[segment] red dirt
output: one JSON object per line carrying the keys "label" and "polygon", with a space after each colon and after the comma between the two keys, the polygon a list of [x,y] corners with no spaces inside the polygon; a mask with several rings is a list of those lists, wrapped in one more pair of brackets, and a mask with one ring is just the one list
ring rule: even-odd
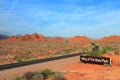
{"label": "red dirt", "polygon": [[0,71],[0,80],[4,80],[5,79],[10,80],[14,80],[15,77],[20,76],[29,71],[33,72],[34,71],[39,71],[44,69],[48,69],[47,68],[52,70],[53,71],[61,71],[61,67],[63,67],[63,66],[72,64],[76,62],[79,62],[79,56],[74,56],[76,57],[72,57],[58,60],[50,61],[42,63],[41,63],[30,65],[25,66],[21,67],[14,68]]}
{"label": "red dirt", "polygon": [[73,64],[66,66],[62,68],[64,70],[62,71],[68,72],[63,76],[66,78],[68,79],[66,80],[89,80],[87,79],[92,80],[119,80],[120,78],[120,73],[119,75],[120,71],[120,67],[116,66],[110,66],[112,67],[98,65],[88,64],[78,63],[74,63],[76,64]]}
{"label": "red dirt", "polygon": [[[112,60],[113,61],[112,66],[103,65],[89,64],[85,63],[87,64],[83,63],[75,63],[70,65],[66,65],[66,66],[62,68],[63,71],[67,73],[63,76],[68,80],[89,80],[87,79],[92,80],[120,80],[120,66],[118,64],[119,59],[120,61],[120,56],[116,56],[114,55],[110,56],[106,54],[103,56],[108,57],[110,57]],[[109,53],[113,54],[112,52]]]}
{"label": "red dirt", "polygon": [[114,55],[114,51],[110,51],[112,52],[108,52],[107,54],[103,54],[102,56],[111,58],[112,62],[112,65],[116,65],[115,66],[119,64],[120,64],[120,56]]}
{"label": "red dirt", "polygon": [[[85,43],[92,41],[88,37],[84,36],[76,36],[66,39],[60,37],[56,37],[52,38],[53,37],[47,38],[41,34],[33,33],[35,34],[26,34],[22,36],[12,36],[6,40],[1,40],[1,47],[0,58],[2,63],[2,61],[6,60],[6,63],[10,63],[14,62],[14,58],[17,57],[26,57],[27,53],[31,54],[30,57],[34,57],[41,58],[45,57],[49,55],[54,55],[57,53],[65,53],[68,51],[77,52],[81,51],[78,49],[86,48],[84,49],[88,48],[89,50],[89,43]],[[56,64],[52,63],[54,64],[48,63],[44,65],[40,64],[39,63],[39,67],[36,63],[37,66],[27,66],[27,68],[23,67],[24,68],[19,68],[18,70],[12,69],[9,71],[4,71],[6,72],[0,71],[1,75],[0,77],[6,77],[7,74],[7,78],[11,77],[16,74],[19,73],[20,75],[30,70],[31,71],[35,71],[40,69],[40,65],[42,70],[43,69],[49,65],[50,69],[57,70],[61,71],[60,67],[62,67],[62,71],[67,72],[64,76],[67,80],[120,80],[120,67],[118,66],[118,62],[120,61],[120,56],[115,56],[113,51],[106,54],[103,54],[104,57],[110,57],[112,60],[112,66],[105,66],[89,64],[77,63],[77,62],[73,64],[66,64],[67,62],[70,63],[76,59],[72,59],[68,61],[56,62]],[[109,46],[117,48],[119,48],[120,36],[113,35],[111,36],[105,37],[101,39],[97,40],[92,40],[98,43],[99,41],[102,46]],[[59,44],[60,42],[64,42],[67,40],[70,42],[74,42],[68,44],[64,43]],[[23,43],[16,43],[16,41],[23,41]],[[40,43],[34,43],[34,44],[30,41],[37,42],[42,42]],[[8,44],[7,41],[13,42]],[[86,42],[80,44],[79,42],[84,42]],[[4,57],[5,57],[5,59],[1,59]],[[109,42],[113,42],[114,43],[109,43]],[[73,43],[76,42],[78,42],[79,43]],[[78,60],[79,62],[79,57]],[[61,64],[60,66],[58,65]],[[24,42],[25,40],[25,44]],[[43,43],[44,42],[46,43]],[[52,42],[54,43],[51,43]],[[31,45],[28,45],[29,44]],[[43,44],[45,45],[42,45]],[[120,50],[119,51],[120,53]],[[22,55],[24,56],[21,56]],[[17,72],[18,71],[20,72]],[[9,72],[11,73],[8,73]],[[120,63],[119,64],[120,65]]]}

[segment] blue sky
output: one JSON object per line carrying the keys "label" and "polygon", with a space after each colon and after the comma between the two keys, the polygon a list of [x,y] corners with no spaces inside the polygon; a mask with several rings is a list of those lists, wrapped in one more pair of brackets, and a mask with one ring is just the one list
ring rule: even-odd
{"label": "blue sky", "polygon": [[71,37],[75,35],[79,35],[81,36],[85,35],[92,38],[100,38],[104,36],[115,35],[120,35],[120,0],[0,0],[0,33],[10,35],[27,34],[25,33],[31,34],[37,32],[35,33],[43,34],[46,36],[50,36],[55,37],[53,36]]}

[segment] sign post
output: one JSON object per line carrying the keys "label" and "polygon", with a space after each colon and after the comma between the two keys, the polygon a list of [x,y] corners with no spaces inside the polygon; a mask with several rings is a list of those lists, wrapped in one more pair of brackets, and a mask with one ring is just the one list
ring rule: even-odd
{"label": "sign post", "polygon": [[106,57],[100,57],[88,56],[80,56],[80,61],[85,63],[98,64],[102,65],[106,64],[111,65],[111,59]]}

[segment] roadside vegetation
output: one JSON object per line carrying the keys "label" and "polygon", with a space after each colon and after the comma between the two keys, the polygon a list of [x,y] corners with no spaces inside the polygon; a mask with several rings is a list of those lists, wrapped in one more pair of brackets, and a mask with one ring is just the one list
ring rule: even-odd
{"label": "roadside vegetation", "polygon": [[67,55],[73,53],[77,53],[82,52],[82,46],[84,45],[88,45],[89,43],[72,42],[38,42],[26,41],[14,42],[10,41],[6,41],[4,42],[0,42],[0,64],[18,63],[19,62],[28,61],[32,60],[45,58],[57,56],[63,55]]}
{"label": "roadside vegetation", "polygon": [[27,72],[21,76],[17,76],[14,80],[48,80],[46,79],[53,80],[67,80],[63,77],[64,73],[62,72],[53,72],[49,69],[46,69],[41,71],[31,72],[32,71]]}
{"label": "roadside vegetation", "polygon": [[41,42],[25,41],[16,42],[10,41],[6,41],[4,42],[0,42],[0,64],[4,64],[17,63],[25,61],[27,61],[39,59],[51,57],[63,55],[67,55],[75,53],[87,53],[88,56],[102,56],[100,55],[108,52],[112,50],[114,50],[115,54],[119,56],[120,54],[120,43],[118,42],[98,42],[98,43],[100,46],[101,47],[100,50],[96,51],[91,51],[90,42],[71,42],[67,41],[63,42]]}
{"label": "roadside vegetation", "polygon": [[102,56],[102,54],[104,54],[110,51],[115,50],[115,49],[109,46],[105,46],[101,47],[101,49],[93,51],[88,51],[87,54],[89,56]]}
{"label": "roadside vegetation", "polygon": [[98,50],[94,50],[93,52],[93,50],[89,48],[85,48],[83,49],[83,53],[87,53],[87,56],[103,56],[101,55],[109,52],[113,50],[114,50],[115,53],[116,51],[118,50],[110,46],[101,46]]}

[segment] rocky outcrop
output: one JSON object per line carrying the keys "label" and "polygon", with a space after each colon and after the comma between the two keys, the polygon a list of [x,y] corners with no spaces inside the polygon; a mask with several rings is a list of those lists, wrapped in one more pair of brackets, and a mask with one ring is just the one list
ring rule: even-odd
{"label": "rocky outcrop", "polygon": [[114,42],[112,41],[120,42],[120,36],[112,35],[111,36],[105,37],[104,37],[101,39],[97,41],[101,42]]}
{"label": "rocky outcrop", "polygon": [[12,36],[7,39],[13,41],[17,40],[17,37],[16,36]]}
{"label": "rocky outcrop", "polygon": [[64,39],[60,37],[56,37],[55,40],[55,42],[60,42],[64,41]]}
{"label": "rocky outcrop", "polygon": [[40,34],[39,37],[39,41],[46,41],[46,39],[44,35]]}
{"label": "rocky outcrop", "polygon": [[28,34],[26,34],[23,36],[18,37],[18,41],[27,41],[31,39],[31,36]]}
{"label": "rocky outcrop", "polygon": [[15,41],[37,41],[35,42],[42,41],[46,41],[46,38],[43,36],[45,35],[34,33],[30,35],[28,34],[26,34],[22,36],[12,36],[6,40]]}
{"label": "rocky outcrop", "polygon": [[75,36],[70,38],[67,40],[70,42],[89,42],[91,40],[85,36]]}
{"label": "rocky outcrop", "polygon": [[63,42],[65,40],[61,37],[50,37],[46,39],[48,40],[46,41],[51,42]]}
{"label": "rocky outcrop", "polygon": [[31,36],[31,39],[34,41],[38,42],[39,40],[39,35],[37,33],[33,33]]}

